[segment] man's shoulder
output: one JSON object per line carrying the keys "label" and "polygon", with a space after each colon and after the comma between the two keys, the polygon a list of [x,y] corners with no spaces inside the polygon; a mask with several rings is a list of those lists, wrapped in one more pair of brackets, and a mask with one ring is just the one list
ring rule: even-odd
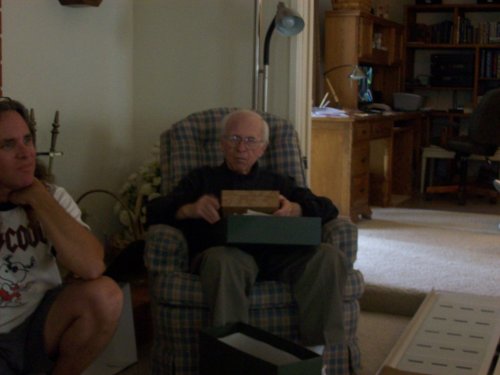
{"label": "man's shoulder", "polygon": [[186,182],[192,183],[197,181],[201,181],[210,180],[216,178],[222,173],[222,168],[219,166],[202,165],[193,169],[182,178],[180,182],[181,185]]}
{"label": "man's shoulder", "polygon": [[295,179],[291,176],[285,173],[281,173],[277,171],[271,169],[265,168],[260,168],[259,172],[261,176],[265,176],[278,180],[293,182]]}
{"label": "man's shoulder", "polygon": [[221,166],[216,166],[204,165],[193,169],[194,170],[191,170],[189,174],[209,174],[216,173],[222,170]]}

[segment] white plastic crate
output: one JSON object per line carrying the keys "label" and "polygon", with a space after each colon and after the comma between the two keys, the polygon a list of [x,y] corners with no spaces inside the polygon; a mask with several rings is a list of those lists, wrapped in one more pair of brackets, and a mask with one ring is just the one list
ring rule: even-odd
{"label": "white plastic crate", "polygon": [[500,366],[497,362],[496,370],[489,372],[495,357],[500,337],[500,298],[487,296],[432,291],[426,298],[416,314],[380,369],[378,374],[384,374],[384,369],[391,368],[414,373],[434,375],[475,375],[500,374]]}
{"label": "white plastic crate", "polygon": [[88,369],[84,371],[82,375],[112,375],[117,373],[138,361],[134,326],[132,302],[131,297],[130,284],[126,283],[121,285],[124,297],[122,314],[120,318],[116,332],[109,344],[101,354]]}

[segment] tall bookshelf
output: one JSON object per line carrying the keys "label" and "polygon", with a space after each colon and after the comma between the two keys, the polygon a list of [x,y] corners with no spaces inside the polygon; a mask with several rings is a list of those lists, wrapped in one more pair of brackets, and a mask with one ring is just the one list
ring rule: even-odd
{"label": "tall bookshelf", "polygon": [[[451,95],[452,107],[464,105],[474,108],[486,91],[500,86],[500,4],[441,4],[437,5],[411,5],[406,7],[405,78],[405,90],[437,97],[447,94]],[[450,63],[448,71],[440,71],[435,62],[438,58],[440,62],[449,59]],[[460,64],[464,67],[460,76],[452,70]]]}

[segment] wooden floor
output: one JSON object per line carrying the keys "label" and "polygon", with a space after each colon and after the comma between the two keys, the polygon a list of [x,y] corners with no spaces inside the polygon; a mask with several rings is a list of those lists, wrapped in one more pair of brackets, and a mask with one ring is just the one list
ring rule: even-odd
{"label": "wooden floor", "polygon": [[[149,358],[152,341],[152,330],[149,305],[149,298],[147,290],[147,286],[143,282],[136,285],[132,285],[132,296],[134,308],[134,315],[135,327],[139,362],[133,365],[119,373],[121,375],[145,375],[150,374],[150,365]],[[427,200],[417,195],[398,204],[399,207],[406,207],[422,209],[443,210],[448,211],[478,213],[500,215],[500,198],[495,205],[490,203],[488,199],[481,197],[469,197],[465,205],[459,205],[455,196],[451,195],[436,195],[431,200]]]}

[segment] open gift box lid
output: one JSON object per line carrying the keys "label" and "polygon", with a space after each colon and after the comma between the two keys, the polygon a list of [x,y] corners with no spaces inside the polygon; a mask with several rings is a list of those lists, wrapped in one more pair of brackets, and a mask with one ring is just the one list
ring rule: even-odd
{"label": "open gift box lid", "polygon": [[250,375],[301,375],[320,374],[322,366],[322,357],[316,353],[289,340],[284,339],[258,328],[242,323],[236,323],[221,327],[204,328],[200,332],[200,375],[216,375],[227,374]]}

